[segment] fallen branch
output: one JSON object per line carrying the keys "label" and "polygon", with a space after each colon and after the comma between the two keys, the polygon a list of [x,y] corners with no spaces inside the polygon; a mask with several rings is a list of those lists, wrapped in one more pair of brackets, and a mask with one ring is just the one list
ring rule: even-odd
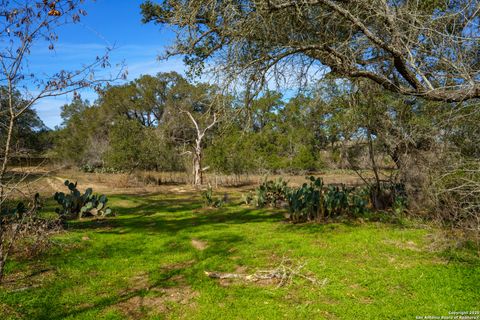
{"label": "fallen branch", "polygon": [[292,266],[291,260],[283,258],[281,264],[277,268],[269,270],[260,270],[253,274],[231,273],[213,272],[205,271],[205,273],[208,277],[216,279],[239,279],[251,282],[254,282],[262,280],[277,279],[279,282],[277,286],[278,288],[287,284],[291,284],[294,278],[297,277],[304,279],[315,285],[325,286],[328,282],[327,278],[320,281],[316,278],[312,276],[308,276],[300,271],[305,267],[306,263],[296,265],[296,267]]}
{"label": "fallen branch", "polygon": [[39,286],[41,285],[31,285],[29,286],[22,287],[15,289],[14,289],[9,292],[13,293],[17,292],[21,292],[32,289],[37,288],[41,287]]}

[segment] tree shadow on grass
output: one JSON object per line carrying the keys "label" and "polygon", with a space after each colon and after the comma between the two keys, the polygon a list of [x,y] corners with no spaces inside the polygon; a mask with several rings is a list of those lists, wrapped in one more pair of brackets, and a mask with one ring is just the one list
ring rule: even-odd
{"label": "tree shadow on grass", "polygon": [[[74,259],[111,259],[113,264],[121,257],[139,255],[148,256],[152,253],[167,256],[174,254],[184,253],[187,258],[179,262],[168,263],[168,259],[159,263],[158,267],[146,266],[143,270],[139,270],[145,279],[135,277],[128,280],[129,285],[112,290],[107,296],[92,296],[91,302],[73,301],[65,305],[61,302],[65,290],[70,290],[67,284],[75,279],[66,274],[61,278],[56,278],[44,284],[41,288],[32,290],[29,296],[34,302],[23,314],[26,319],[61,319],[81,316],[90,312],[99,313],[109,310],[118,309],[123,303],[132,304],[133,298],[137,297],[141,299],[147,296],[151,297],[152,292],[161,295],[167,290],[174,290],[179,293],[186,288],[191,291],[193,287],[205,280],[204,275],[205,268],[213,267],[221,269],[232,254],[231,248],[238,243],[246,240],[239,233],[223,232],[219,234],[208,235],[200,237],[209,244],[204,250],[197,250],[190,245],[191,238],[187,235],[176,236],[169,241],[160,245],[157,252],[150,251],[146,252],[135,244],[128,241],[109,243],[91,249],[79,248],[65,252],[59,257],[60,261],[70,261]],[[86,264],[84,272],[85,277],[95,277],[104,278],[106,274],[91,274],[91,270]],[[51,257],[50,263],[55,264],[55,257]],[[90,282],[95,284],[94,278],[90,278]],[[145,312],[139,307],[138,312]],[[83,286],[78,283],[79,289]],[[138,284],[142,282],[146,285]]]}
{"label": "tree shadow on grass", "polygon": [[373,212],[368,215],[368,219],[365,220],[365,217],[361,217],[341,216],[333,218],[330,218],[321,222],[311,221],[296,223],[286,222],[282,225],[282,229],[289,232],[310,233],[318,233],[336,231],[353,231],[359,228],[365,228],[366,225],[372,227],[376,225],[383,227],[387,227],[391,229],[399,229],[412,228],[394,217],[386,217],[386,212]]}
{"label": "tree shadow on grass", "polygon": [[198,202],[191,198],[183,199],[157,199],[143,198],[140,204],[136,206],[127,208],[113,208],[118,215],[116,218],[96,219],[91,220],[75,221],[69,223],[69,230],[95,230],[99,233],[123,234],[128,233],[153,233],[174,234],[180,231],[187,231],[197,229],[202,226],[228,224],[238,224],[262,222],[272,222],[281,221],[282,217],[282,213],[260,211],[252,208],[243,208],[239,211],[237,208],[227,207],[212,209],[204,209]]}
{"label": "tree shadow on grass", "polygon": [[[99,299],[91,303],[79,305],[70,309],[65,309],[65,306],[59,305],[52,301],[44,301],[45,303],[38,307],[33,314],[28,315],[28,319],[36,320],[45,319],[49,319],[54,320],[80,316],[83,314],[93,311],[99,312],[106,311],[110,309],[118,309],[121,304],[127,302],[133,298],[138,297],[142,298],[147,296],[151,296],[151,293],[157,291],[156,295],[158,299],[167,294],[160,291],[179,287],[177,291],[185,290],[187,285],[185,282],[185,274],[191,265],[187,265],[174,268],[164,268],[159,274],[154,277],[155,281],[149,281],[142,285],[137,285],[133,287],[126,288],[117,294],[113,294]],[[134,312],[143,316],[147,315],[142,305],[138,305]],[[145,277],[149,277],[148,273]]]}

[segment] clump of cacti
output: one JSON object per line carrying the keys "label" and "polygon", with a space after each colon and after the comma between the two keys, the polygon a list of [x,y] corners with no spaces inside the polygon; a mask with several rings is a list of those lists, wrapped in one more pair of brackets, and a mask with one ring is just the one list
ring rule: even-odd
{"label": "clump of cacti", "polygon": [[278,207],[284,204],[288,209],[286,216],[289,220],[296,222],[303,221],[320,221],[328,218],[347,214],[355,216],[359,216],[365,212],[369,202],[368,192],[360,188],[350,188],[345,186],[325,185],[321,178],[312,177],[306,178],[310,181],[297,188],[289,187],[287,182],[281,179],[274,181],[265,181],[256,189],[254,194],[249,193],[243,197],[246,204],[253,204],[258,207],[263,207],[267,206]]}
{"label": "clump of cacti", "polygon": [[284,179],[280,178],[274,181],[272,180],[267,181],[266,179],[255,191],[255,194],[250,201],[251,201],[258,207],[263,207],[267,206],[278,207],[282,203],[286,202],[289,191],[290,193],[290,189],[288,186],[288,182],[283,180]]}
{"label": "clump of cacti", "polygon": [[368,204],[368,195],[360,189],[353,188],[349,188],[343,185],[339,186],[331,185],[325,186],[321,178],[317,178],[313,177],[309,177],[310,183],[304,183],[300,188],[292,189],[288,196],[288,204],[289,212],[288,217],[293,221],[297,221],[314,220],[319,221],[331,217],[339,216],[347,214],[357,216],[364,213]]}
{"label": "clump of cacti", "polygon": [[226,199],[222,200],[222,199],[215,198],[213,194],[213,190],[210,184],[206,190],[202,192],[202,197],[204,201],[204,206],[206,207],[219,208],[223,206]]}
{"label": "clump of cacti", "polygon": [[80,218],[88,216],[109,216],[113,215],[112,210],[105,205],[109,201],[105,195],[94,195],[92,188],[87,188],[83,194],[77,189],[77,184],[67,180],[63,183],[69,188],[69,193],[65,194],[64,192],[55,192],[54,198],[61,207],[54,210],[64,219],[71,219]]}
{"label": "clump of cacti", "polygon": [[312,179],[309,184],[305,183],[300,187],[290,191],[287,196],[289,213],[286,217],[293,221],[308,220],[319,220],[319,217],[325,216],[325,200],[323,196],[323,181],[320,179]]}

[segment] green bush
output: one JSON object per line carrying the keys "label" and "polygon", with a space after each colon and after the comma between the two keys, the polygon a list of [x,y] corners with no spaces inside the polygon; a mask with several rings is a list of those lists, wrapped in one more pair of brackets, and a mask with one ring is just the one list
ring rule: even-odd
{"label": "green bush", "polygon": [[122,170],[111,167],[97,166],[95,166],[91,164],[85,164],[80,167],[80,169],[81,171],[87,173],[104,173],[111,174],[124,173],[124,171]]}

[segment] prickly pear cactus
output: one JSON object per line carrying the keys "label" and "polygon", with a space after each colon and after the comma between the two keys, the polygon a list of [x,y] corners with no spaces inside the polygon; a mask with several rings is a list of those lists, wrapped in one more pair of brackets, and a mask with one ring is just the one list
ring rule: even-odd
{"label": "prickly pear cactus", "polygon": [[80,218],[88,216],[109,216],[113,215],[112,210],[105,205],[109,201],[105,195],[94,195],[92,188],[87,188],[83,194],[77,189],[77,184],[66,180],[64,183],[70,193],[58,192],[54,193],[54,200],[62,207],[55,210],[63,219],[71,219]]}
{"label": "prickly pear cactus", "polygon": [[367,210],[368,201],[365,193],[354,188],[349,188],[343,185],[339,186],[333,185],[325,185],[321,178],[316,178],[312,176],[308,184],[304,183],[300,188],[292,189],[288,196],[289,212],[287,218],[295,222],[310,220],[322,221],[327,218],[345,215],[350,215],[357,216],[362,214]]}

